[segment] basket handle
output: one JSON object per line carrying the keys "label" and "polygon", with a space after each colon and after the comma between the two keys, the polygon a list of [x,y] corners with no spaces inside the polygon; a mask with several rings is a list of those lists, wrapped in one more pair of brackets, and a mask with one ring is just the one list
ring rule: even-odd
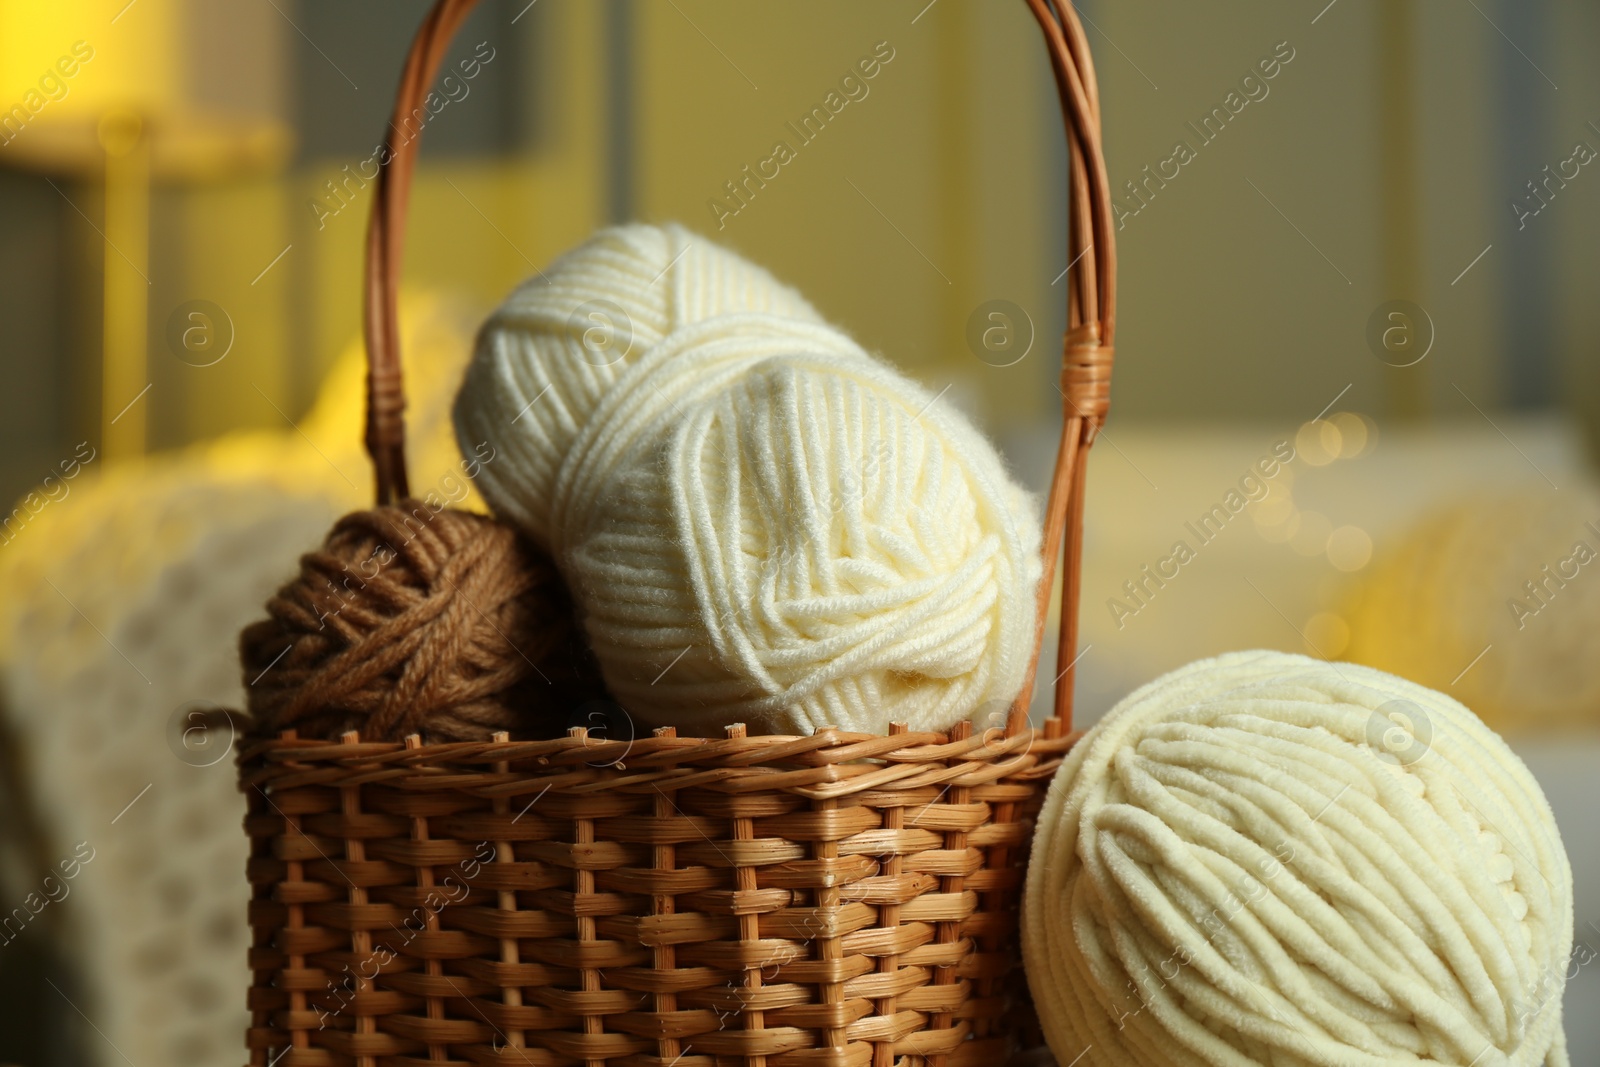
{"label": "basket handle", "polygon": [[1026,680],[1007,721],[1008,735],[1025,728],[1058,563],[1065,540],[1057,663],[1066,664],[1056,677],[1052,723],[1062,733],[1071,731],[1079,612],[1086,455],[1107,415],[1114,350],[1116,299],[1116,252],[1109,187],[1103,152],[1098,87],[1086,35],[1069,0],[1025,0],[1043,32],[1060,99],[1069,147],[1068,200],[1068,314],[1059,387],[1063,400],[1062,430],[1046,510],[1043,543],[1043,575],[1039,587],[1033,652]]}
{"label": "basket handle", "polygon": [[[1098,89],[1086,37],[1071,4],[1062,0],[1025,0],[1042,29],[1060,99],[1069,143],[1068,318],[1060,383],[1063,400],[1063,425],[1046,511],[1043,545],[1044,574],[1039,586],[1033,652],[1025,685],[1007,717],[1007,735],[1024,730],[1059,559],[1064,550],[1062,612],[1057,661],[1068,664],[1055,681],[1054,729],[1070,731],[1077,633],[1085,456],[1107,414],[1115,322],[1115,242],[1100,128]],[[405,65],[380,163],[366,247],[364,331],[368,356],[366,446],[374,464],[378,504],[388,504],[409,495],[405,457],[404,393],[399,346],[397,295],[403,260],[407,206],[421,129],[408,130],[408,123],[422,107],[451,40],[477,0],[437,0],[417,32]]]}
{"label": "basket handle", "polygon": [[437,0],[417,32],[405,64],[383,148],[367,236],[365,265],[364,330],[368,363],[365,444],[374,464],[377,504],[386,505],[410,495],[405,457],[404,395],[398,323],[398,289],[402,269],[409,195],[422,124],[412,131],[407,127],[423,106],[452,38],[476,4],[476,0]]}

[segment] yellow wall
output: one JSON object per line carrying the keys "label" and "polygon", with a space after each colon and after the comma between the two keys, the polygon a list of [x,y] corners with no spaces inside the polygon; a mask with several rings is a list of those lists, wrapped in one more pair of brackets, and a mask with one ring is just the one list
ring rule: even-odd
{"label": "yellow wall", "polygon": [[[993,422],[1003,413],[1043,414],[1050,410],[1045,365],[1053,361],[1065,294],[1049,284],[1061,268],[1059,190],[1046,188],[1062,135],[1050,109],[1048,64],[1024,5],[939,3],[913,22],[923,5],[823,2],[778,7],[714,0],[704,3],[639,5],[640,215],[649,220],[677,219],[765,263],[863,341],[938,389],[949,383],[954,396]],[[1017,366],[996,370],[975,359],[964,342],[965,321],[979,303],[998,296],[1019,303],[1035,319],[1043,342]],[[791,129],[882,41],[894,56],[869,82],[867,96],[849,104],[807,145]],[[769,156],[780,139],[794,147],[797,157],[721,226],[708,200],[734,205],[723,185]]]}
{"label": "yellow wall", "polygon": [[[440,159],[424,150],[411,216],[408,283],[450,289],[485,311],[521,279],[606,220],[609,173],[606,98],[615,65],[631,61],[635,143],[628,181],[637,218],[682,221],[766,264],[859,338],[1004,433],[1050,417],[1064,287],[1050,284],[1064,265],[1062,139],[1038,32],[1022,3],[996,0],[817,1],[795,6],[700,0],[614,5],[582,0],[544,0],[514,31],[537,37],[537,70],[518,71],[547,132],[534,151],[508,157]],[[1354,2],[1289,7],[1260,0],[1217,8],[1131,0],[1084,5],[1102,84],[1112,187],[1121,192],[1282,41],[1296,56],[1246,112],[1119,232],[1123,300],[1113,420],[1227,417],[1303,421],[1350,383],[1346,404],[1381,416],[1399,404],[1399,379],[1368,352],[1362,332],[1371,309],[1396,294],[1396,232],[1383,221],[1394,171],[1379,138],[1398,84],[1380,46],[1393,9]],[[1506,310],[1515,268],[1508,229],[1502,73],[1519,59],[1484,16],[1431,0],[1414,0],[1415,294],[1434,316],[1439,341],[1416,381],[1427,409],[1471,413],[1457,388],[1492,411],[1514,355],[1516,314],[1547,315],[1560,353],[1561,394],[1576,409],[1600,410],[1592,339],[1600,323],[1586,295],[1600,195],[1586,175],[1550,211],[1550,296],[1544,309]],[[164,443],[283,420],[260,395],[297,417],[335,353],[358,331],[364,197],[319,230],[307,204],[349,159],[307,159],[285,174],[170,191],[157,202],[151,313],[153,365],[165,316],[180,301],[204,296],[230,310],[239,336],[233,355],[204,374],[166,365],[151,415]],[[0,90],[16,95],[74,38],[95,39],[96,52],[69,100],[87,107],[132,62],[153,73],[131,79],[156,99],[190,96],[217,66],[163,75],[162,55],[195,45],[204,21],[192,0],[141,0],[112,26],[117,2],[0,0]],[[1544,14],[1562,87],[1539,105],[1546,155],[1526,162],[1530,176],[1583,136],[1596,75],[1580,54],[1594,14],[1554,7]],[[1035,347],[1018,365],[994,369],[969,352],[964,327],[978,304],[998,297],[1018,303],[1033,320]],[[789,130],[881,42],[895,55],[810,145]],[[721,226],[708,202],[785,140],[797,156]],[[253,74],[262,108],[284,112],[286,68]],[[620,9],[632,20],[632,56],[609,55],[607,21]],[[293,31],[276,13],[253,30],[280,52]],[[62,180],[87,215],[98,217],[92,179]],[[1498,246],[1457,285],[1451,279],[1491,241]],[[287,246],[285,259],[252,286],[252,279]]]}

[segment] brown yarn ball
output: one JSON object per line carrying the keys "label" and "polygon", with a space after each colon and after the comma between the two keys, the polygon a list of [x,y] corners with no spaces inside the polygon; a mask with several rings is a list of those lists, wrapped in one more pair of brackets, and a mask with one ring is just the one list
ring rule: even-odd
{"label": "brown yarn ball", "polygon": [[267,602],[268,618],[246,627],[239,640],[254,736],[270,736],[294,728],[300,736],[333,739],[353,729],[365,740],[398,740],[416,732],[430,742],[487,740],[497,730],[525,740],[560,736],[580,705],[605,693],[598,669],[577,634],[571,602],[552,563],[508,526],[481,515],[408,501],[342,517],[321,548],[302,557],[300,574]]}

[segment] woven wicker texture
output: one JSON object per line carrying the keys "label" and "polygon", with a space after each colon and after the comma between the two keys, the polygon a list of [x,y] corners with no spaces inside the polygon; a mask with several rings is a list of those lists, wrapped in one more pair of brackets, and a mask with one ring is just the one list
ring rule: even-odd
{"label": "woven wicker texture", "polygon": [[976,732],[966,723],[951,736],[903,733],[886,737],[820,731],[810,738],[745,737],[739,727],[717,742],[671,736],[602,740],[577,729],[561,741],[416,746],[278,741],[246,757],[251,837],[253,1062],[299,1067],[361,1063],[521,1063],[706,1067],[726,1061],[826,1067],[994,1063],[1009,1051],[1020,867],[1041,789],[1070,743],[1061,737]]}
{"label": "woven wicker texture", "polygon": [[[1106,414],[1115,322],[1115,244],[1099,128],[1099,102],[1086,40],[1070,6],[1026,0],[1044,35],[1069,134],[1068,330],[1064,354],[1062,438],[1046,510],[1033,662],[1019,699],[984,722],[937,733],[852,734],[826,727],[809,737],[751,736],[733,725],[724,739],[625,737],[626,715],[605,715],[606,737],[576,729],[557,741],[440,744],[274,739],[240,752],[240,781],[250,809],[251,1067],[363,1067],[452,1064],[616,1067],[993,1067],[1031,1034],[1016,931],[1023,864],[1044,786],[1069,747],[1085,457]],[[403,257],[406,207],[416,140],[395,144],[376,184],[367,253],[368,429],[380,504],[406,496],[404,394],[393,302]],[[400,80],[394,127],[421,102],[473,0],[437,0],[420,29]],[[1040,732],[1028,728],[1026,710],[1059,558],[1063,586],[1056,714]]]}

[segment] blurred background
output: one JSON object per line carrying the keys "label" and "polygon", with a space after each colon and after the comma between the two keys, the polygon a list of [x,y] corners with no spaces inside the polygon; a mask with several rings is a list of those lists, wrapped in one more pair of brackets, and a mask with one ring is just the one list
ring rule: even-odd
{"label": "blurred background", "polygon": [[[1590,292],[1600,248],[1600,69],[1585,56],[1600,30],[1595,5],[1555,0],[1244,0],[1226,5],[1081,3],[1100,74],[1110,180],[1116,193],[1122,296],[1112,417],[1091,461],[1078,710],[1090,722],[1133,686],[1189,659],[1242,647],[1272,647],[1381,666],[1457,696],[1513,741],[1551,796],[1575,863],[1579,945],[1600,947],[1600,845],[1583,823],[1600,791],[1600,502],[1592,468],[1600,437],[1600,307]],[[242,702],[233,637],[337,514],[366,501],[371,481],[360,446],[360,267],[375,153],[422,0],[0,0],[0,525],[0,1064],[236,1063],[246,1022],[241,813],[225,737],[188,742],[193,707]],[[1056,355],[1065,306],[1064,148],[1045,58],[1024,4],[956,0],[750,5],[727,0],[488,0],[460,35],[448,62],[459,78],[429,121],[413,196],[403,311],[413,408],[413,484],[429,486],[456,464],[446,411],[476,323],[519,281],[606,222],[677,220],[767,266],[859,339],[974,415],[1031,485],[1043,486],[1059,417]],[[1600,1063],[1600,984],[1585,947],[1566,993],[1574,1063]],[[877,54],[880,72],[808,141],[793,130],[863,57]],[[744,178],[782,140],[797,157],[763,185]]]}

